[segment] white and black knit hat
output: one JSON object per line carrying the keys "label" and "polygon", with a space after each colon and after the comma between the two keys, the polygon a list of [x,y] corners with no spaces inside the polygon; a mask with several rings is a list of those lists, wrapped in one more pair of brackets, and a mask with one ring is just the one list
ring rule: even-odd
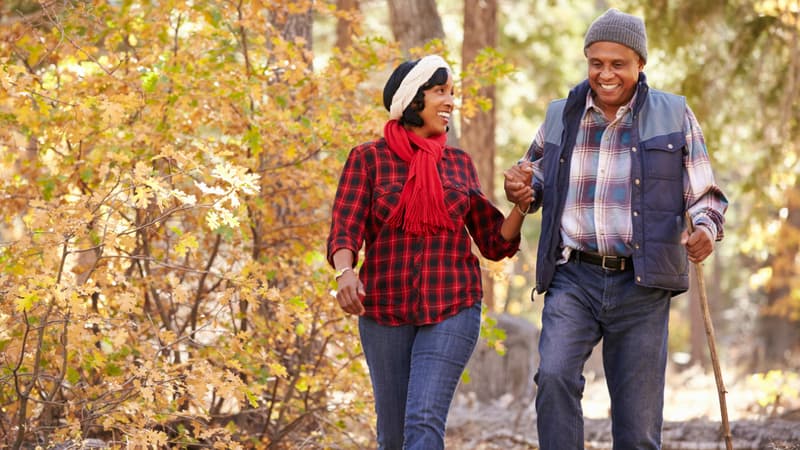
{"label": "white and black knit hat", "polygon": [[586,53],[586,49],[592,44],[599,41],[608,41],[618,43],[626,46],[632,49],[640,56],[645,63],[647,59],[647,37],[644,23],[641,18],[621,12],[613,8],[608,10],[594,21],[590,26],[585,37],[584,48],[584,53]]}

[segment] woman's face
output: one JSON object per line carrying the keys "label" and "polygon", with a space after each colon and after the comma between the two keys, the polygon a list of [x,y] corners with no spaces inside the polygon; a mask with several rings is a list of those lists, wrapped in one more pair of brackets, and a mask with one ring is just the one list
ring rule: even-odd
{"label": "woman's face", "polygon": [[448,78],[445,84],[433,86],[429,89],[424,91],[424,109],[418,113],[424,124],[420,127],[414,127],[410,130],[418,135],[427,138],[438,135],[445,134],[451,118],[451,114],[454,109],[453,84],[452,75],[448,74]]}

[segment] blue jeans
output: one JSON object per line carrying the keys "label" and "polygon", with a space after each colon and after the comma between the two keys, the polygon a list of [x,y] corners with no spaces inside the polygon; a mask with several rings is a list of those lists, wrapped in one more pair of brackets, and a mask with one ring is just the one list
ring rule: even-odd
{"label": "blue jeans", "polygon": [[369,369],[375,401],[378,446],[379,450],[427,450],[444,448],[445,425],[451,402],[462,373],[474,349],[480,332],[481,306],[477,304],[439,323],[425,326],[384,326],[364,317],[359,317],[359,330],[363,349]]}
{"label": "blue jeans", "polygon": [[542,331],[539,344],[540,365],[535,378],[538,387],[536,399],[537,421],[540,450],[571,450],[584,448],[583,417],[581,403],[585,381],[582,374],[585,363],[595,345],[603,338],[603,362],[611,403],[613,446],[614,450],[660,449],[667,347],[669,309],[671,295],[669,291],[635,285],[633,270],[621,272],[607,271],[596,265],[571,261],[557,267],[553,281],[546,294],[542,318]]}

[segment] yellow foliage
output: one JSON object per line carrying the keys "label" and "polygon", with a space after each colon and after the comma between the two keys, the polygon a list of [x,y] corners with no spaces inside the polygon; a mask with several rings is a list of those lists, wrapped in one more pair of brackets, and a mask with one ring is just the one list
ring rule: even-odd
{"label": "yellow foliage", "polygon": [[[354,317],[345,317],[330,296],[330,272],[323,255],[331,200],[345,156],[355,144],[376,138],[386,117],[372,76],[396,64],[400,51],[378,39],[357,39],[349,51],[336,50],[326,66],[315,72],[306,64],[313,59],[301,39],[284,40],[281,28],[288,12],[301,13],[313,5],[316,14],[340,14],[317,2],[245,0],[241,2],[183,1],[149,2],[88,0],[60,10],[62,3],[41,3],[46,10],[38,22],[23,20],[7,25],[0,43],[0,204],[0,289],[6,301],[0,303],[0,356],[4,362],[0,385],[0,427],[28,444],[58,439],[101,438],[114,447],[169,448],[199,443],[217,448],[291,448],[300,441],[323,448],[345,441],[367,445],[373,418],[368,377],[363,365]],[[483,74],[477,84],[499,73],[488,60],[480,60],[475,70]]]}
{"label": "yellow foliage", "polygon": [[796,28],[800,30],[800,23],[798,20],[798,13],[800,13],[800,3],[796,0],[762,0],[755,2],[754,10],[762,15],[773,16],[784,22],[788,26]]}
{"label": "yellow foliage", "polygon": [[759,406],[763,409],[770,408],[773,415],[782,405],[780,403],[800,399],[800,374],[791,371],[771,370],[765,373],[759,373],[753,374],[748,378],[747,383],[753,390],[759,393],[757,400]]}

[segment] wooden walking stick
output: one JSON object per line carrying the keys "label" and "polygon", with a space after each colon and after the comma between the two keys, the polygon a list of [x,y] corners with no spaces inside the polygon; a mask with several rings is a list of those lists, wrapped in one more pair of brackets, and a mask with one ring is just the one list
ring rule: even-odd
{"label": "wooden walking stick", "polygon": [[[732,437],[728,420],[727,408],[725,395],[727,392],[724,386],[718,357],[716,349],[714,328],[711,320],[707,298],[703,272],[703,267],[701,263],[693,263],[695,269],[698,289],[700,296],[700,301],[710,355],[716,383],[720,406],[722,423],[726,447],[726,450],[733,450]],[[686,217],[688,228],[690,234],[694,232],[694,226],[691,217],[687,210]]]}

